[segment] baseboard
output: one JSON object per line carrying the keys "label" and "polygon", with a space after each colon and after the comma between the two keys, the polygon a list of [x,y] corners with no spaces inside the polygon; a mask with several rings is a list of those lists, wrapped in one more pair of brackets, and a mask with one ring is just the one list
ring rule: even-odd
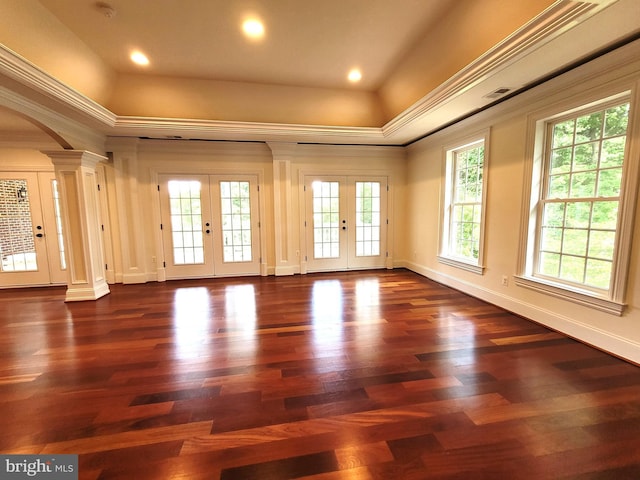
{"label": "baseboard", "polygon": [[500,307],[580,341],[636,364],[640,364],[640,344],[619,336],[584,323],[577,319],[568,317],[539,306],[490,290],[411,262],[402,262],[401,266],[430,279]]}
{"label": "baseboard", "polygon": [[122,283],[125,284],[135,284],[146,283],[147,281],[147,274],[145,273],[131,273],[127,274],[123,274],[122,277]]}
{"label": "baseboard", "polygon": [[283,276],[294,275],[296,272],[296,270],[300,270],[295,266],[292,265],[288,266],[276,266],[273,273],[277,276]]}

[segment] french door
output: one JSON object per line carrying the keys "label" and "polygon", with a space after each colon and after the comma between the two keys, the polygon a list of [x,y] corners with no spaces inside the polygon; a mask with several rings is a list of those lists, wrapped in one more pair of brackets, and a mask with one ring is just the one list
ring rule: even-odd
{"label": "french door", "polygon": [[66,265],[62,235],[60,206],[54,172],[0,172],[0,287],[27,286],[36,286],[66,283]]}
{"label": "french door", "polygon": [[387,177],[321,176],[305,176],[304,188],[305,192],[305,224],[308,271],[332,271],[353,269],[382,268],[386,266],[387,246]]}
{"label": "french door", "polygon": [[159,175],[164,260],[167,279],[243,275],[258,275],[260,271],[258,184],[256,175]]}

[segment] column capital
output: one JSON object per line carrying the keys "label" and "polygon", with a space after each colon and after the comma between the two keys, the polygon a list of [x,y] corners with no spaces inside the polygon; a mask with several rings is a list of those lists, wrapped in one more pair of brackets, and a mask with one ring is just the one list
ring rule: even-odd
{"label": "column capital", "polygon": [[296,151],[298,144],[293,142],[272,142],[268,141],[267,144],[271,150],[273,155],[274,160],[281,160],[287,157],[293,157]]}
{"label": "column capital", "polygon": [[49,157],[55,167],[61,166],[78,167],[87,167],[95,170],[98,163],[109,160],[107,157],[89,151],[79,150],[58,150],[54,151],[43,151],[41,152]]}

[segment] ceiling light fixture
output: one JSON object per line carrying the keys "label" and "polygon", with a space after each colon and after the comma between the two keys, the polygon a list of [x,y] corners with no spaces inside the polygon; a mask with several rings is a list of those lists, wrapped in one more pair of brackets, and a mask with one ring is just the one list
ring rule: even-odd
{"label": "ceiling light fixture", "polygon": [[139,51],[135,51],[131,53],[130,57],[132,61],[136,64],[141,66],[145,66],[149,65],[150,61],[146,55]]}
{"label": "ceiling light fixture", "polygon": [[360,81],[362,77],[362,74],[360,70],[356,68],[354,68],[348,72],[348,80],[353,83],[356,83]]}
{"label": "ceiling light fixture", "polygon": [[264,37],[265,32],[265,28],[262,22],[255,18],[251,18],[244,21],[242,25],[242,29],[246,37],[254,40],[258,40]]}

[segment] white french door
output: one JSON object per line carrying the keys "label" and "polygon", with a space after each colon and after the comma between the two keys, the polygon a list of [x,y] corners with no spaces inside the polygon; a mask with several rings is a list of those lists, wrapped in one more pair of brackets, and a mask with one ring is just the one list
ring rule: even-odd
{"label": "white french door", "polygon": [[353,269],[382,268],[386,266],[387,244],[387,178],[375,176],[305,176],[305,224],[308,271],[332,271]]}
{"label": "white french door", "polygon": [[66,264],[64,252],[61,223],[60,204],[53,172],[0,172],[0,287],[35,286],[66,283]]}
{"label": "white french door", "polygon": [[260,271],[258,184],[256,175],[159,175],[163,248],[166,275],[168,279],[242,275],[258,275]]}

